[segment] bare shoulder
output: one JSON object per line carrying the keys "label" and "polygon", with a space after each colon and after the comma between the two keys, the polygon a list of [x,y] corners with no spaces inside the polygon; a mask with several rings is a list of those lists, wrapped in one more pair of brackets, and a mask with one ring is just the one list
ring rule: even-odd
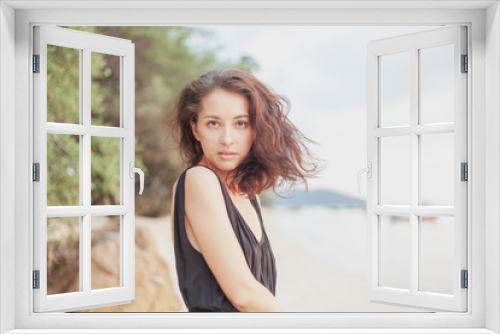
{"label": "bare shoulder", "polygon": [[186,194],[193,193],[198,193],[202,196],[212,196],[217,193],[221,193],[220,188],[220,184],[218,179],[214,172],[204,167],[196,166],[186,171],[185,184]]}
{"label": "bare shoulder", "polygon": [[[196,187],[204,183],[209,183],[218,184],[218,180],[214,172],[203,167],[192,167],[186,171],[185,179],[184,183],[186,188]],[[180,176],[174,183],[172,187],[172,193],[174,197],[175,195],[180,178]]]}
{"label": "bare shoulder", "polygon": [[207,180],[212,179],[216,181],[218,181],[217,177],[213,171],[205,167],[199,166],[194,166],[186,171],[186,179],[203,179]]}

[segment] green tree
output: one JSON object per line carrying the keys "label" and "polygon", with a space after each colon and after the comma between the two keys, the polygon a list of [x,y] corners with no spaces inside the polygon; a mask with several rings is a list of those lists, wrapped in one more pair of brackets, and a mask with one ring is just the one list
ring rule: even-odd
{"label": "green tree", "polygon": [[[79,50],[65,48],[48,44],[47,51],[47,122],[79,124]],[[79,205],[79,136],[75,136],[56,134],[47,134],[47,205],[51,206],[64,205]]]}

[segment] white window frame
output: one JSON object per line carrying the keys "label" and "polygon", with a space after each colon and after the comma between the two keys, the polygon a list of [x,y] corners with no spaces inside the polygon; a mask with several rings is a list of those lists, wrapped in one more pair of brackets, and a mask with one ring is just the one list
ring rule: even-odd
{"label": "white window frame", "polygon": [[[238,2],[198,1],[118,1],[4,1],[0,5],[0,108],[0,242],[0,332],[23,333],[54,332],[77,333],[76,329],[87,329],[86,333],[122,332],[143,334],[146,329],[161,329],[165,333],[237,332],[236,328],[242,328],[241,332],[286,332],[287,327],[292,332],[342,333],[348,329],[349,333],[416,333],[415,328],[422,333],[500,333],[500,231],[498,222],[500,218],[500,119],[500,14],[498,1],[306,1],[242,1]],[[218,24],[343,25],[422,25],[461,24],[469,26],[469,41],[468,112],[469,153],[468,225],[468,266],[469,270],[468,313],[401,314],[339,313],[223,314],[132,313],[116,314],[34,314],[31,288],[33,217],[31,169],[33,152],[32,141],[33,126],[32,113],[32,85],[30,72],[32,39],[32,27],[36,24],[78,25],[188,25]],[[124,5],[130,9],[117,8]]]}
{"label": "white window frame", "polygon": [[[34,84],[34,162],[40,163],[39,182],[34,183],[34,260],[34,270],[39,270],[39,288],[34,291],[34,308],[36,312],[61,311],[69,311],[129,303],[134,299],[135,293],[135,184],[129,173],[135,161],[135,83],[134,66],[135,45],[127,40],[56,27],[42,25],[34,27],[34,54],[40,54],[39,73],[32,76]],[[70,124],[47,122],[47,71],[47,45],[54,45],[75,50],[80,54],[80,124]],[[79,291],[70,293],[47,295],[47,230],[45,222],[48,217],[74,217],[79,223]],[[79,204],[72,206],[47,206],[47,134],[80,135],[79,156]],[[93,52],[111,55],[119,57],[120,67],[120,93],[117,97],[120,102],[120,123],[117,127],[93,126],[91,116],[91,56]],[[92,290],[91,277],[91,248],[92,220],[91,216],[118,216],[120,244],[119,270],[119,286]],[[91,138],[106,138],[119,141],[119,169],[120,205],[91,205]]]}
{"label": "white window frame", "polygon": [[[462,312],[467,310],[467,290],[461,287],[462,270],[467,270],[467,190],[468,182],[461,181],[460,169],[461,163],[467,163],[467,133],[466,129],[467,109],[467,83],[468,73],[461,73],[461,55],[467,54],[467,29],[463,26],[450,26],[371,41],[367,49],[367,114],[367,158],[373,177],[367,179],[367,223],[369,255],[368,296],[370,300],[437,311],[441,310]],[[453,117],[451,122],[443,124],[422,124],[419,120],[419,112],[421,105],[421,80],[425,74],[421,67],[422,55],[421,51],[437,47],[450,44],[453,48],[451,60],[453,75]],[[420,235],[423,223],[421,219],[426,216],[432,217],[441,216],[451,218],[453,226],[453,234],[449,236],[453,241],[452,254],[452,294],[447,294],[422,291],[422,271],[420,253],[426,246],[421,244]],[[422,163],[420,152],[423,138],[430,134],[451,134],[453,155],[450,171],[453,176],[453,205],[426,205],[420,203],[419,190],[423,176],[419,170]],[[395,288],[381,285],[382,227],[383,217],[398,216],[400,215],[408,219],[408,289]],[[382,126],[381,121],[384,117],[382,97],[380,93],[384,88],[382,83],[384,72],[383,57],[394,54],[405,55],[409,62],[409,119],[407,125],[389,126]],[[409,164],[408,205],[393,205],[381,203],[382,176],[383,172],[382,143],[388,137],[407,142],[409,151],[406,160]]]}

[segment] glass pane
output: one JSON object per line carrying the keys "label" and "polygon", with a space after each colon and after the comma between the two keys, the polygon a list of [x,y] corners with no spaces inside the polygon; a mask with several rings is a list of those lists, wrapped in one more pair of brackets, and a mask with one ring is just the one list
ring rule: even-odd
{"label": "glass pane", "polygon": [[409,136],[399,136],[395,137],[388,137],[380,138],[380,204],[403,205],[410,205],[410,140]]}
{"label": "glass pane", "polygon": [[116,287],[121,286],[120,283],[120,216],[91,216],[91,290]]}
{"label": "glass pane", "polygon": [[120,57],[117,56],[93,52],[91,54],[91,75],[92,79],[91,88],[91,125],[120,127]]}
{"label": "glass pane", "polygon": [[381,56],[380,63],[380,106],[381,110],[380,115],[381,118],[380,123],[380,127],[402,126],[409,126],[410,122],[410,52],[403,52],[403,53]]}
{"label": "glass pane", "polygon": [[404,289],[410,290],[410,263],[411,261],[410,218],[406,216],[381,215],[379,226],[379,256],[380,260],[379,267],[379,286]]}
{"label": "glass pane", "polygon": [[420,217],[420,274],[421,279],[420,286],[421,291],[442,293],[453,295],[453,273],[454,251],[454,217]]}
{"label": "glass pane", "polygon": [[47,134],[47,206],[76,206],[80,205],[79,192],[79,183],[80,178],[79,167],[80,136],[76,135],[52,134]]}
{"label": "glass pane", "polygon": [[94,205],[120,205],[121,201],[120,196],[120,146],[121,138],[99,137],[91,137],[91,144],[91,204]]}
{"label": "glass pane", "polygon": [[80,61],[80,50],[52,45],[47,45],[47,122],[79,124],[80,104],[79,99]]}
{"label": "glass pane", "polygon": [[47,293],[48,295],[80,291],[79,272],[79,235],[80,217],[59,217],[57,218],[47,218]]}
{"label": "glass pane", "polygon": [[421,81],[420,85],[420,99],[421,124],[450,122],[454,122],[454,45],[447,45],[445,46],[434,47],[420,50]]}
{"label": "glass pane", "polygon": [[420,135],[420,143],[421,147],[420,151],[421,157],[421,161],[420,165],[421,171],[421,205],[438,205],[453,206],[454,204],[454,155],[454,133],[445,133],[443,134],[438,134]]}

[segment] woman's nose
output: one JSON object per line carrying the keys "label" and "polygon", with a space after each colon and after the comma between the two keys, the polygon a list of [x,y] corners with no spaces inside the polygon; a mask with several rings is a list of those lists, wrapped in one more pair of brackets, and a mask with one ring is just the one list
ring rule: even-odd
{"label": "woman's nose", "polygon": [[223,132],[221,136],[221,143],[225,145],[229,145],[233,143],[233,137],[232,130],[229,128],[231,127],[225,127]]}

